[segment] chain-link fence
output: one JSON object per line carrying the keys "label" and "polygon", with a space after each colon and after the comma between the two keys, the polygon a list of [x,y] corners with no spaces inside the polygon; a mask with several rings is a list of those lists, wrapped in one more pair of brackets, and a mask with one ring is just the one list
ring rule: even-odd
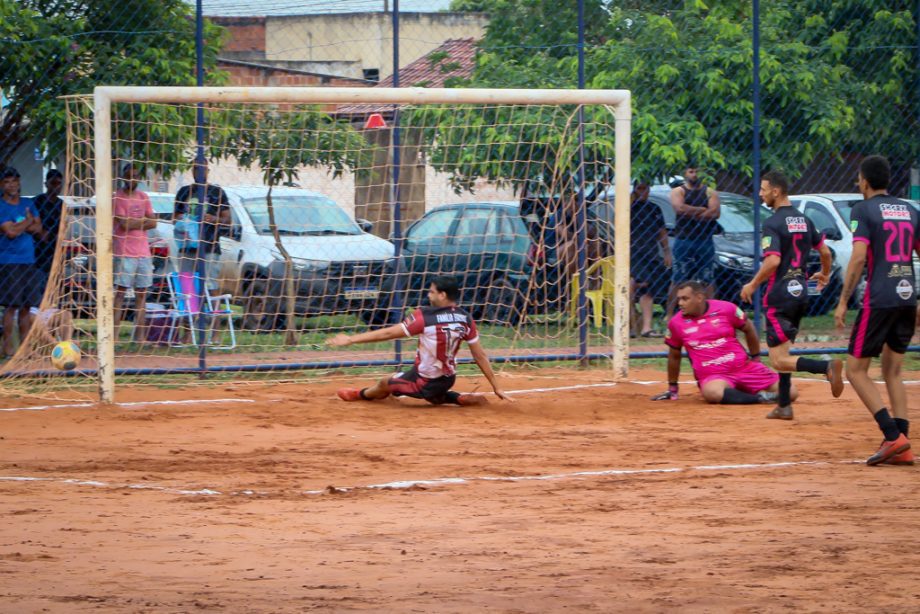
{"label": "chain-link fence", "polygon": [[[825,314],[837,304],[850,251],[849,208],[860,198],[854,185],[858,163],[866,154],[881,153],[892,161],[892,194],[920,198],[920,34],[917,3],[819,0],[771,2],[760,14],[760,160],[754,159],[753,22],[750,2],[600,2],[584,1],[584,77],[588,89],[627,89],[633,92],[631,256],[637,353],[661,351],[660,336],[672,282],[693,278],[711,283],[715,297],[740,302],[738,291],[756,269],[758,222],[769,210],[754,211],[754,170],[781,169],[792,179],[791,201],[823,231],[836,256],[829,285],[821,291],[811,283],[811,315]],[[537,117],[438,113],[413,126],[413,111],[386,105],[331,106],[303,111],[316,121],[350,125],[364,139],[358,148],[343,142],[290,140],[264,141],[246,151],[244,135],[297,113],[295,109],[232,116],[213,108],[197,133],[194,109],[138,105],[118,110],[120,163],[134,162],[140,190],[148,194],[153,212],[145,234],[152,267],[142,281],[146,311],[175,316],[178,300],[168,276],[209,259],[176,238],[190,214],[177,194],[192,183],[196,146],[210,159],[208,182],[231,194],[270,184],[331,199],[366,234],[390,245],[390,259],[411,252],[413,235],[434,227],[440,252],[425,253],[423,272],[451,273],[485,293],[467,306],[494,327],[493,352],[521,348],[550,357],[609,352],[613,243],[612,137],[590,132],[581,153],[552,147],[552,131]],[[7,51],[1,61],[0,167],[4,169],[4,219],[16,228],[0,241],[5,279],[4,354],[13,354],[33,321],[52,340],[71,338],[91,350],[96,296],[93,235],[94,181],[90,108],[79,98],[97,85],[195,85],[197,76],[195,2],[143,0],[92,2],[0,0],[0,36]],[[578,86],[578,4],[531,0],[429,2],[357,0],[301,2],[269,0],[256,7],[238,0],[204,0],[201,50],[205,85],[355,87],[574,88]],[[391,300],[377,305],[370,318],[348,320],[351,309],[307,309],[312,297],[291,288],[293,262],[282,237],[279,252],[256,263],[244,247],[241,220],[232,216],[213,232],[225,256],[214,263],[215,292],[229,295],[228,320],[261,336],[233,360],[235,365],[276,362],[253,356],[305,348],[289,330],[328,332],[398,322]],[[465,211],[483,232],[510,238],[487,282],[471,280],[470,254],[458,258]],[[355,281],[355,259],[333,251],[317,260],[344,262],[340,295],[368,304],[378,301],[379,288],[398,277],[368,268],[365,281]],[[295,149],[303,151],[283,171],[273,165],[272,152]],[[126,320],[137,318],[134,281],[125,291]],[[836,346],[824,321],[815,322],[820,347]],[[587,304],[578,309],[578,278],[587,275]],[[574,123],[566,147],[577,147],[577,114],[561,113]],[[182,346],[204,345],[188,331],[181,333]],[[144,357],[146,350],[125,344],[122,354]],[[294,295],[304,306],[290,313],[284,302]],[[125,331],[124,344],[152,341]],[[818,255],[812,252],[807,269],[817,271]],[[402,296],[399,307],[425,298]],[[348,362],[340,355],[316,363]],[[446,134],[470,144],[448,143]],[[35,347],[19,358],[35,359]]]}

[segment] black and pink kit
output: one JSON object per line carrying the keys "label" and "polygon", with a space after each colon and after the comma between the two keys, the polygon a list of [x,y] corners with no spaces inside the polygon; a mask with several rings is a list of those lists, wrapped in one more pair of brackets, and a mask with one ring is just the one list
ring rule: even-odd
{"label": "black and pink kit", "polygon": [[790,206],[784,206],[777,209],[763,224],[762,246],[764,259],[772,254],[780,257],[780,264],[768,281],[763,301],[766,313],[767,347],[775,347],[787,342],[795,342],[801,319],[807,311],[808,301],[807,268],[808,255],[811,250],[820,248],[824,241],[824,236],[815,228],[814,223],[801,212]]}
{"label": "black and pink kit", "polygon": [[851,333],[849,353],[858,358],[879,356],[885,344],[894,352],[902,353],[906,351],[914,332],[917,301],[912,253],[920,248],[920,216],[910,203],[883,194],[855,204],[851,212],[851,226],[854,244],[861,242],[867,244],[867,279],[866,290]]}

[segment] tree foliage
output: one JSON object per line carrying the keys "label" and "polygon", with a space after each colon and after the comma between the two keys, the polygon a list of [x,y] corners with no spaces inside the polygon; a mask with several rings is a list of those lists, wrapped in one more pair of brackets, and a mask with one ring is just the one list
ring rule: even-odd
{"label": "tree foliage", "polygon": [[[774,0],[763,7],[761,18],[762,143],[765,167],[781,167],[795,177],[819,155],[884,152],[896,160],[912,160],[918,157],[917,39],[912,5],[905,0],[888,1],[883,7],[872,0]],[[706,2],[702,0],[604,3],[586,0],[586,73],[588,89],[630,89],[633,94],[633,175],[664,176],[680,171],[690,159],[708,168],[750,177],[752,172],[753,78],[752,14],[749,1],[729,0]],[[480,46],[474,74],[465,87],[574,88],[577,71],[574,5],[543,0],[496,0],[489,9],[491,20]],[[521,148],[507,159],[507,140],[519,132],[530,111],[520,110],[516,119],[507,118],[497,130],[483,132],[485,142],[478,144],[483,160],[444,155],[461,143],[443,139],[432,141],[432,160],[468,186],[478,177],[501,180],[519,175]],[[597,144],[586,159],[600,162],[612,147],[606,139],[595,139]],[[546,143],[531,137],[533,159],[546,160]],[[453,124],[471,123],[474,118],[453,117]]]}
{"label": "tree foliage", "polygon": [[[0,164],[5,162],[30,139],[39,138],[50,157],[55,157],[63,151],[66,120],[65,106],[60,96],[89,93],[97,85],[195,85],[195,25],[191,6],[182,0],[0,0],[0,39],[4,50],[0,58],[0,87],[10,102],[0,122]],[[224,75],[213,71],[221,44],[222,30],[206,21],[204,60],[208,83],[220,83]],[[161,134],[169,129],[163,119],[169,112],[161,109],[161,115],[146,123],[150,134],[137,134],[146,142],[179,142],[179,135]],[[133,119],[139,131],[147,118],[135,109]],[[137,156],[153,160],[154,156]]]}

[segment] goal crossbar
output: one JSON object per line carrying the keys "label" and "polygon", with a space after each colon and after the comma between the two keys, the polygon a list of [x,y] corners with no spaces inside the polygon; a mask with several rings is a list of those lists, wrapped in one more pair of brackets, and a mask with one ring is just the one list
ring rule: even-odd
{"label": "goal crossbar", "polygon": [[[141,103],[192,104],[196,103],[407,104],[465,104],[602,105],[612,107],[615,123],[615,202],[629,204],[631,173],[631,92],[624,90],[426,88],[248,87],[167,87],[145,86],[99,86],[94,89],[94,121],[97,273],[97,288],[111,288],[114,284],[112,250],[113,219],[112,214],[113,180],[112,155],[112,103]],[[629,205],[615,207],[615,239],[617,263],[614,274],[616,290],[614,300],[613,367],[616,379],[622,379],[628,376],[629,330]],[[97,304],[98,370],[100,401],[114,402],[115,366],[115,351],[113,299],[111,292],[99,292]]]}

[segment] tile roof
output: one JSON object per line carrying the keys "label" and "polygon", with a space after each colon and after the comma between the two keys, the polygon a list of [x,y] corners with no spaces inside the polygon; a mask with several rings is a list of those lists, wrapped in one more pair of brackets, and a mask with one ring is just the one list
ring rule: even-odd
{"label": "tile roof", "polygon": [[[439,88],[444,87],[448,79],[455,78],[465,79],[472,75],[475,64],[476,42],[475,38],[463,38],[459,39],[448,39],[442,45],[399,70],[400,87],[416,87]],[[336,112],[340,115],[361,115],[373,113],[391,113],[394,105],[363,104],[361,105],[341,105]],[[373,87],[393,87],[393,76],[391,74]]]}

